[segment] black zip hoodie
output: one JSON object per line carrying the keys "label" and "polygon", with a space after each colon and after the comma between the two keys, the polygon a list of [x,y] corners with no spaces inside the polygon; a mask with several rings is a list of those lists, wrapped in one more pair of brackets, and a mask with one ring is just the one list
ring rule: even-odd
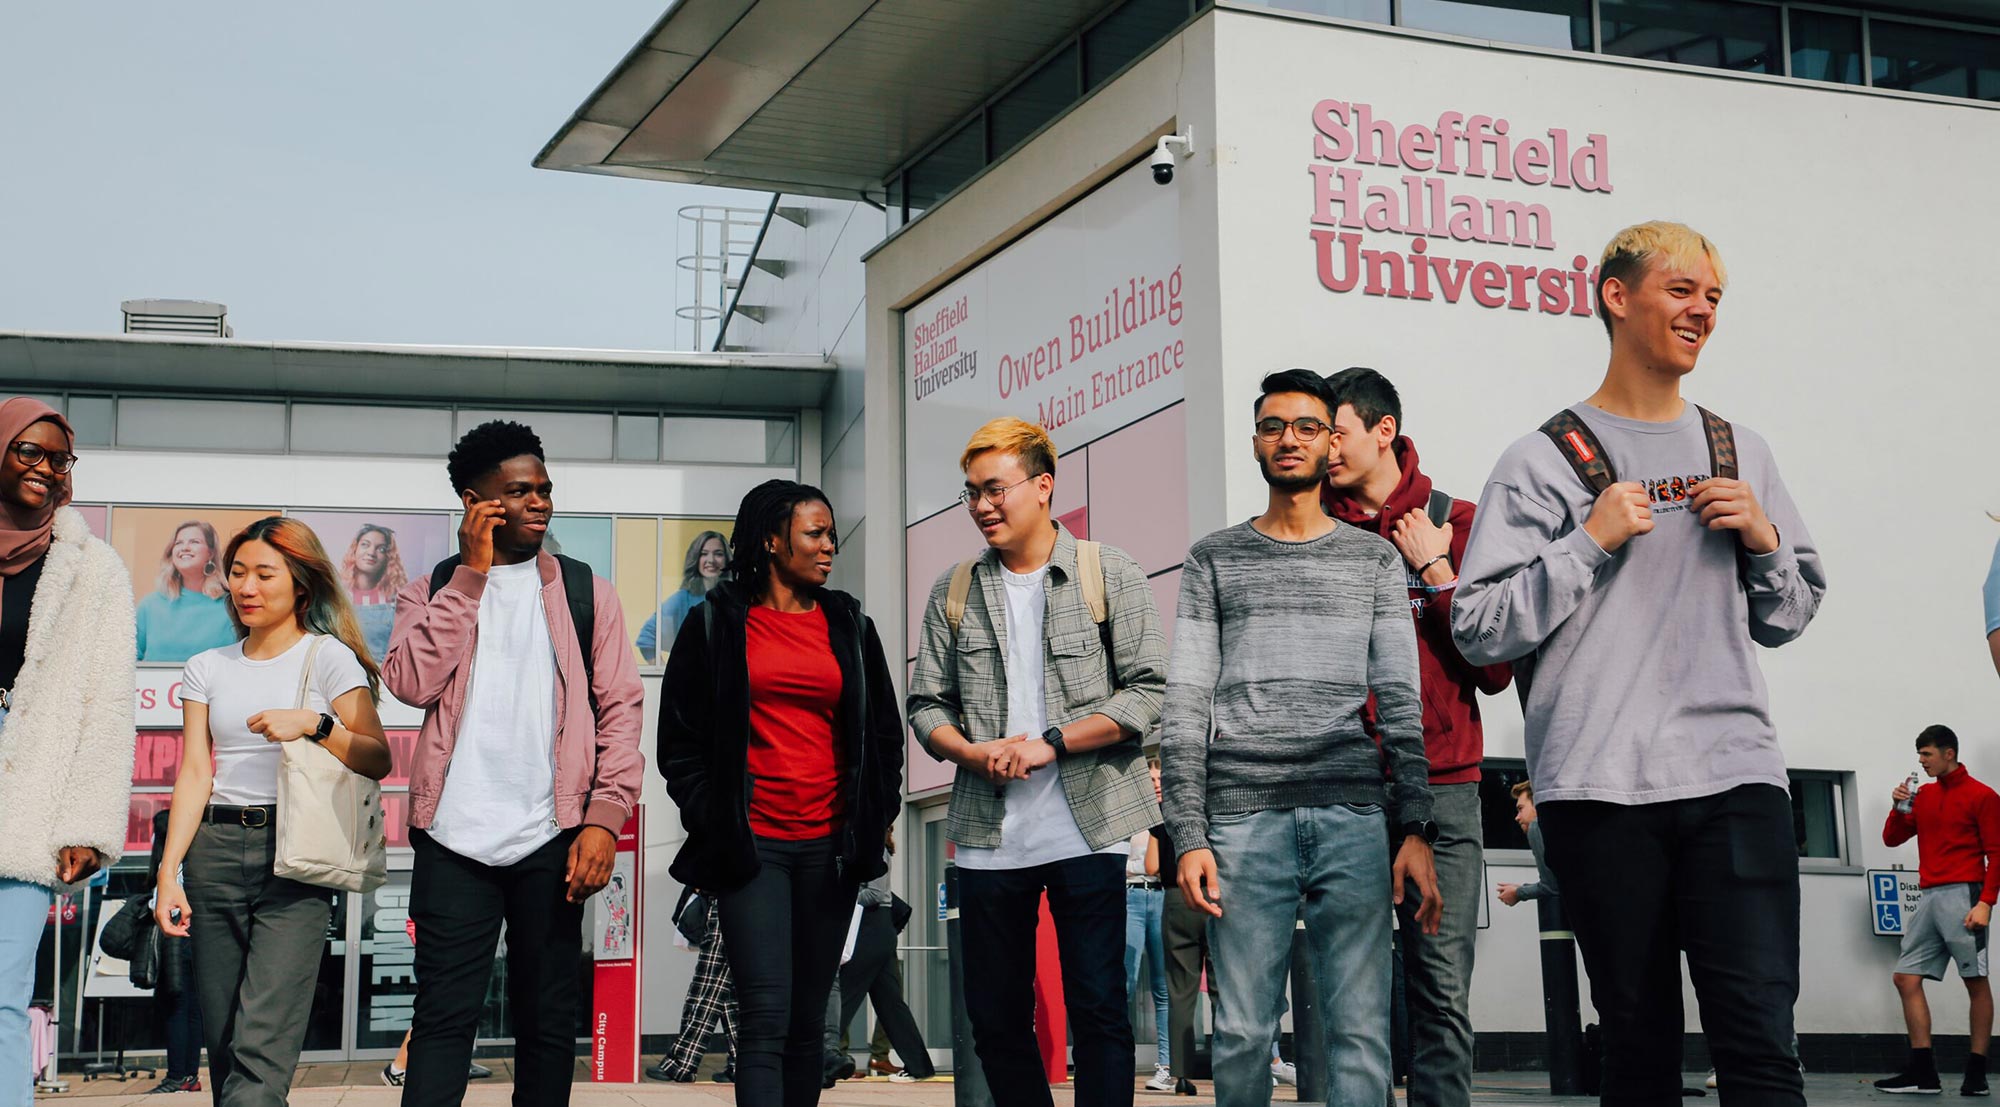
{"label": "black zip hoodie", "polygon": [[[761,868],[748,815],[751,784],[747,768],[750,706],[746,644],[747,602],[735,585],[725,582],[687,616],[668,656],[659,715],[657,760],[688,835],[669,870],[676,881],[712,894],[728,893],[745,885]],[[845,751],[845,817],[837,832],[836,862],[846,880],[861,884],[886,872],[885,838],[900,801],[904,738],[895,690],[875,627],[851,594],[823,588],[816,597],[826,613],[830,645],[843,679],[834,730]]]}

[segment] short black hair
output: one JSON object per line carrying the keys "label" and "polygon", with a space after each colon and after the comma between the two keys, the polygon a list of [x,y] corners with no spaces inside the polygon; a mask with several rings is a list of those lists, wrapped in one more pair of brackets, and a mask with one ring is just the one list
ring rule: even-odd
{"label": "short black hair", "polygon": [[1925,728],[1917,737],[1915,745],[1918,750],[1930,747],[1956,755],[1959,749],[1958,739],[1954,731],[1942,724],[1934,724]]}
{"label": "short black hair", "polygon": [[1253,405],[1253,417],[1260,417],[1263,403],[1270,395],[1286,393],[1301,393],[1317,398],[1326,407],[1328,419],[1332,418],[1334,407],[1326,381],[1321,375],[1302,368],[1290,368],[1269,374],[1262,379],[1260,393]]}
{"label": "short black hair", "polygon": [[[798,505],[815,502],[825,505],[831,518],[834,512],[826,495],[816,487],[784,479],[771,479],[753,488],[740,503],[731,540],[730,574],[734,583],[746,600],[753,602],[762,598],[769,587],[771,556],[763,544],[766,537],[779,535],[789,539],[791,522]],[[830,535],[838,547],[837,521]]]}
{"label": "short black hair", "polygon": [[511,421],[493,420],[476,426],[462,436],[448,456],[447,469],[455,494],[469,491],[473,482],[495,471],[508,459],[529,454],[546,463],[546,458],[541,440],[527,425]]}
{"label": "short black hair", "polygon": [[1397,434],[1402,434],[1404,424],[1399,394],[1394,385],[1380,373],[1368,367],[1350,367],[1327,378],[1327,385],[1332,398],[1328,407],[1337,414],[1338,407],[1344,404],[1352,406],[1364,429],[1373,430],[1385,416],[1394,419]]}

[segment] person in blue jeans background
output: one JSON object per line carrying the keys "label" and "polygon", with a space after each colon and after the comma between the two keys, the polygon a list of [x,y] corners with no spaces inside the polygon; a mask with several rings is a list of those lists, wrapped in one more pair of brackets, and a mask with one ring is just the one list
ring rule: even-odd
{"label": "person in blue jeans background", "polygon": [[[1437,835],[1423,744],[1416,647],[1402,557],[1385,538],[1326,517],[1317,499],[1335,432],[1327,385],[1317,374],[1295,368],[1264,378],[1251,441],[1270,494],[1264,515],[1198,540],[1187,555],[1162,722],[1162,774],[1167,826],[1180,855],[1178,885],[1187,903],[1208,913],[1216,1008],[1213,1064],[1218,1107],[1266,1107],[1273,1087],[1267,1052],[1276,1032],[1300,898],[1315,977],[1325,1002],[1328,1102],[1371,1106],[1390,1099],[1391,902],[1402,903],[1407,882],[1421,905],[1411,918],[1427,933],[1437,933],[1441,911],[1431,846]],[[1362,718],[1372,691],[1380,749]],[[1381,845],[1393,824],[1399,843],[1393,861]]]}
{"label": "person in blue jeans background", "polygon": [[1170,1001],[1166,973],[1164,934],[1164,899],[1158,843],[1150,830],[1137,833],[1131,840],[1126,870],[1126,924],[1125,970],[1128,995],[1136,995],[1141,961],[1147,966],[1153,1008],[1156,1043],[1156,1068],[1145,1088],[1154,1091],[1174,1091],[1169,1034]]}
{"label": "person in blue jeans background", "polygon": [[1996,544],[1993,559],[1983,587],[1983,602],[1986,634],[1990,652],[1997,672],[2000,672],[2000,544]]}

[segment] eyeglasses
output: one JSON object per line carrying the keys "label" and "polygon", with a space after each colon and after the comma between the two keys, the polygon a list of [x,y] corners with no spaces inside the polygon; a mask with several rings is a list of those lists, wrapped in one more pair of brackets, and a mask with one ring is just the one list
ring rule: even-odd
{"label": "eyeglasses", "polygon": [[1326,423],[1310,416],[1288,421],[1273,417],[1259,420],[1255,425],[1256,435],[1265,442],[1279,441],[1287,427],[1291,428],[1299,441],[1306,442],[1314,440],[1322,433],[1333,429]]}
{"label": "eyeglasses", "polygon": [[78,459],[76,453],[49,451],[39,445],[31,442],[16,442],[11,445],[10,450],[26,468],[32,469],[40,465],[46,458],[52,471],[58,475],[70,473]]}
{"label": "eyeglasses", "polygon": [[975,508],[983,498],[997,508],[1003,505],[1007,493],[1011,490],[1035,479],[1031,476],[1013,484],[1004,486],[996,485],[989,485],[977,488],[968,486],[956,498],[968,508]]}

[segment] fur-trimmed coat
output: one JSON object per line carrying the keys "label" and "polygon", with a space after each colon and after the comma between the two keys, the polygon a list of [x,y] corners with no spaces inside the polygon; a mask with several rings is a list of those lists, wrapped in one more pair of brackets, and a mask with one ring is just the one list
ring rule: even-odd
{"label": "fur-trimmed coat", "polygon": [[0,876],[55,887],[59,849],[84,845],[102,851],[107,866],[120,857],[126,836],[135,739],[134,712],[135,641],[133,592],[129,571],[109,545],[91,534],[81,513],[63,507],[54,520],[53,537],[33,599],[24,662],[12,692],[12,709],[0,731]]}

